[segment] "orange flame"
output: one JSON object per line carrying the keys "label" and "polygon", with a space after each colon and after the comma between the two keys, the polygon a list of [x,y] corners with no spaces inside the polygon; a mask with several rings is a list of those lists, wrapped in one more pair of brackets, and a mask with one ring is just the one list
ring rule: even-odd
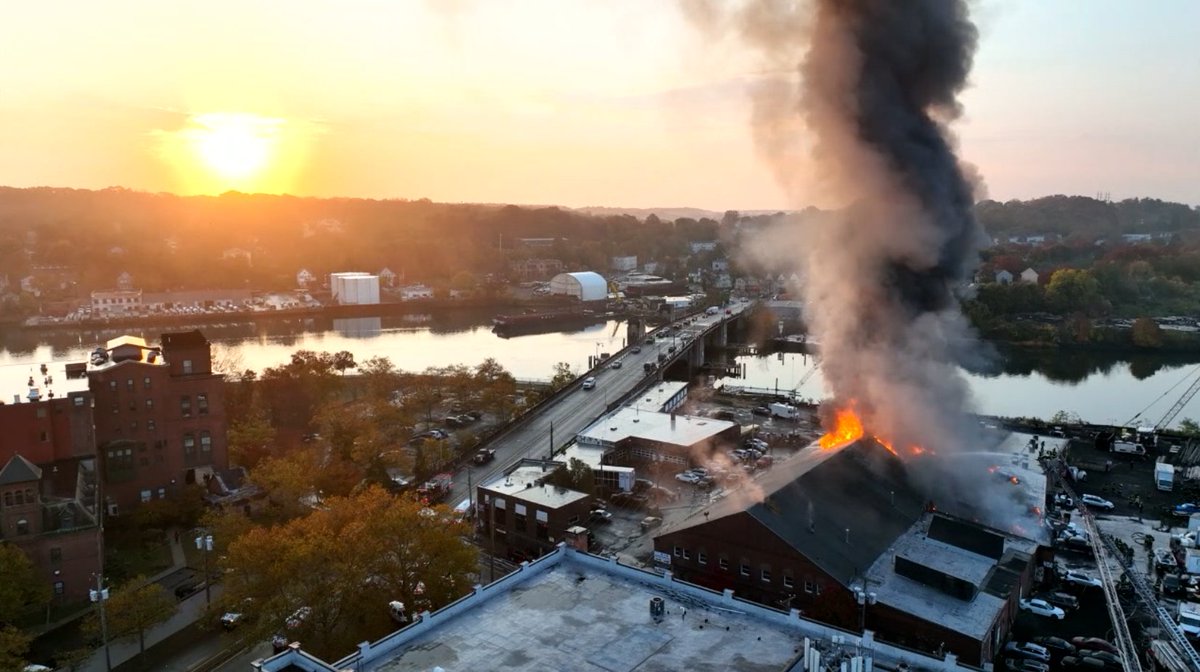
{"label": "orange flame", "polygon": [[1019,484],[1019,480],[1017,476],[1012,476],[1008,479],[1012,484],[1017,485]]}
{"label": "orange flame", "polygon": [[878,436],[873,436],[874,440],[885,448],[894,455],[899,456],[892,444],[892,443]]}
{"label": "orange flame", "polygon": [[845,408],[835,411],[835,427],[818,439],[819,446],[824,450],[832,450],[856,441],[864,435],[863,425],[855,412],[850,408]]}

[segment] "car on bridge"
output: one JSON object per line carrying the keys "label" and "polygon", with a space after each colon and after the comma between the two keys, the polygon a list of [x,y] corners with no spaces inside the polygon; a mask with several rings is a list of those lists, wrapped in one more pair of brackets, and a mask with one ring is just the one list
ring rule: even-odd
{"label": "car on bridge", "polygon": [[589,377],[585,378],[582,384],[582,390],[589,390],[594,389],[596,385],[596,381],[595,377]]}

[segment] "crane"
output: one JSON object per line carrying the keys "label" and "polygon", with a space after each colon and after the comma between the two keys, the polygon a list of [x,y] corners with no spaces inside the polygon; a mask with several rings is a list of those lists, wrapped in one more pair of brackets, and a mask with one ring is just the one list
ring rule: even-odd
{"label": "crane", "polygon": [[[1167,427],[1179,414],[1200,390],[1200,376],[1197,376],[1178,398],[1175,402],[1153,427],[1154,431],[1157,432]],[[1178,386],[1194,375],[1200,372],[1200,364],[1178,382],[1126,422],[1126,426],[1132,426],[1149,408],[1172,392]]]}

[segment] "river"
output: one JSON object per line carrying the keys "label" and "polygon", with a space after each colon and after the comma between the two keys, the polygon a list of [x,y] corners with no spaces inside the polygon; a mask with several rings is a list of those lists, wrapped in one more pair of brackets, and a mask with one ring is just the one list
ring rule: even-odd
{"label": "river", "polygon": [[[491,332],[489,315],[460,313],[445,316],[411,315],[378,318],[262,320],[252,323],[205,326],[201,329],[214,344],[217,363],[229,369],[262,369],[285,363],[295,350],[350,351],[359,362],[374,356],[388,357],[400,369],[411,371],[453,364],[475,365],[490,356],[522,380],[547,380],[556,362],[567,362],[579,373],[587,368],[589,358],[603,352],[615,352],[624,346],[625,324],[610,321],[571,331],[502,338]],[[1120,424],[1142,411],[1149,424],[1157,422],[1188,385],[1183,380],[1200,364],[1200,356],[1148,356],[1047,349],[1000,349],[990,366],[965,371],[978,412],[992,415],[1048,418],[1061,409],[1090,422]],[[108,339],[127,332],[157,343],[159,329],[142,332],[135,329],[119,332],[44,333],[17,331],[0,334],[0,399],[11,401],[15,395],[26,396],[30,376],[44,394],[51,390],[58,394],[87,387],[85,380],[65,381],[64,364],[73,361],[86,361],[89,352]],[[800,354],[780,353],[737,357],[737,363],[744,366],[744,377],[727,379],[725,384],[791,391],[810,399],[823,398],[827,392],[814,358]],[[1200,418],[1200,394],[1175,419]],[[47,385],[39,366],[45,362],[53,382]]]}

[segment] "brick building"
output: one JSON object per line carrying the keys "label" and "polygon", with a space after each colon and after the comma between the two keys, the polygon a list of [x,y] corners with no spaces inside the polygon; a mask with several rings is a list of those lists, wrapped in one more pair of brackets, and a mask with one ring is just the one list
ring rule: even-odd
{"label": "brick building", "polygon": [[[490,545],[494,540],[496,556],[522,560],[539,557],[552,551],[557,544],[565,540],[569,528],[587,524],[593,501],[591,495],[545,483],[551,474],[565,465],[561,462],[525,459],[510,467],[502,476],[477,487],[477,514],[482,533]],[[495,527],[494,536],[490,530],[493,520]]]}
{"label": "brick building", "polygon": [[188,484],[203,484],[213,471],[228,467],[223,387],[223,376],[212,372],[211,345],[199,331],[162,334],[160,346],[150,347],[143,339],[126,336],[109,341],[93,358],[87,372],[90,387],[95,399],[95,428],[97,451],[103,468],[105,505],[110,515],[154,498],[164,498]]}
{"label": "brick building", "polygon": [[56,603],[85,601],[92,575],[99,570],[99,529],[96,516],[97,490],[94,437],[92,430],[92,395],[88,392],[74,392],[63,398],[0,406],[0,490],[0,540],[13,543],[24,552],[43,575]]}
{"label": "brick building", "polygon": [[668,525],[654,541],[657,562],[681,579],[717,590],[731,589],[743,598],[782,609],[799,609],[804,616],[852,631],[874,630],[876,638],[930,651],[941,648],[974,665],[989,661],[1015,618],[1017,599],[1031,584],[1038,543],[927,511],[931,507],[908,479],[904,463],[869,440],[833,452],[808,450],[778,465],[757,481],[762,497],[749,500],[734,493],[689,514],[681,523]]}

